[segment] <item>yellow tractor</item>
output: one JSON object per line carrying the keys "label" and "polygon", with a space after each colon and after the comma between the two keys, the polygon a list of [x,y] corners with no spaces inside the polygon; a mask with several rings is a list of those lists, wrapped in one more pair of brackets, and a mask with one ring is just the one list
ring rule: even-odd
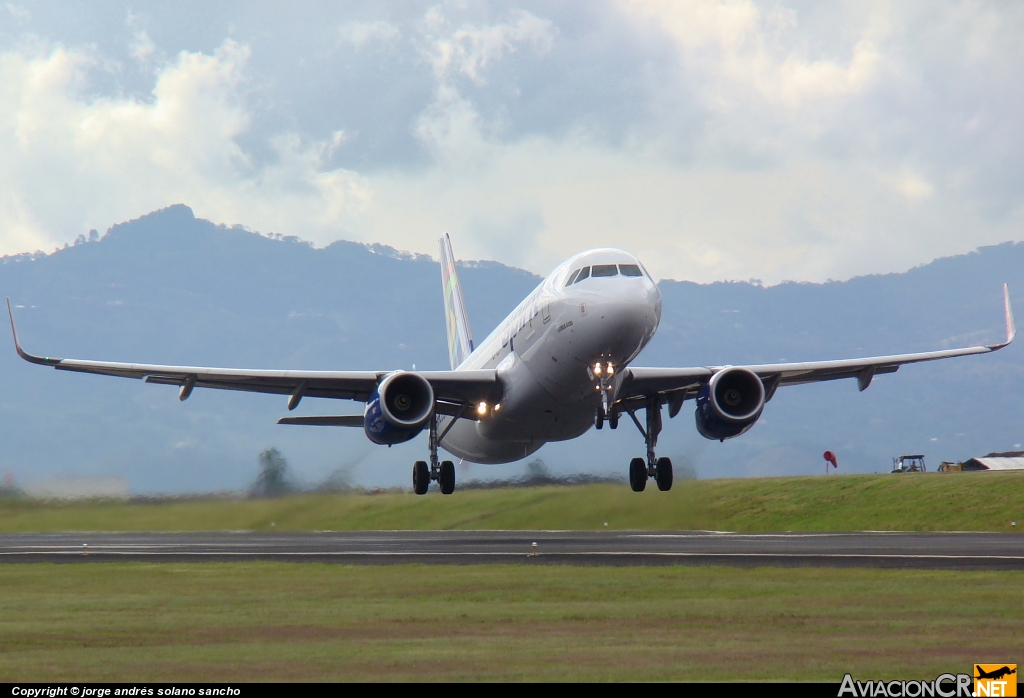
{"label": "yellow tractor", "polygon": [[893,468],[892,473],[927,472],[923,454],[915,455],[903,455],[893,458]]}

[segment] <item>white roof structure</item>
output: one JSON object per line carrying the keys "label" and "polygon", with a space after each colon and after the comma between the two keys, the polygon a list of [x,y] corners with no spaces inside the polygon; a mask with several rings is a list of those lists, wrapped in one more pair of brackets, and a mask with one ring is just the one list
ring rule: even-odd
{"label": "white roof structure", "polygon": [[[1011,457],[989,457],[973,458],[964,463],[965,469],[978,470],[1005,471],[1019,470],[1024,471],[1024,456],[1015,456]],[[967,468],[968,464],[976,464],[982,467],[975,467]]]}

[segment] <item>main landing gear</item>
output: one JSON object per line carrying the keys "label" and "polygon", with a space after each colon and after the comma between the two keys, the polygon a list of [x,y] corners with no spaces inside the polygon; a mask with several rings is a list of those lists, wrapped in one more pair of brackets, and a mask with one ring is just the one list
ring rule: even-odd
{"label": "main landing gear", "polygon": [[438,461],[437,448],[439,440],[437,433],[437,418],[432,416],[429,423],[428,434],[428,444],[430,463],[423,461],[415,461],[413,469],[413,491],[418,495],[426,494],[431,481],[439,481],[441,492],[446,495],[453,493],[455,488],[455,467],[452,461]]}
{"label": "main landing gear", "polygon": [[654,478],[660,491],[667,491],[671,489],[673,480],[672,462],[668,457],[656,458],[655,451],[658,436],[662,428],[661,405],[657,397],[648,398],[646,409],[646,430],[640,423],[632,410],[628,413],[645,439],[647,450],[647,458],[635,458],[631,460],[629,468],[629,477],[631,489],[636,492],[644,491],[648,478]]}

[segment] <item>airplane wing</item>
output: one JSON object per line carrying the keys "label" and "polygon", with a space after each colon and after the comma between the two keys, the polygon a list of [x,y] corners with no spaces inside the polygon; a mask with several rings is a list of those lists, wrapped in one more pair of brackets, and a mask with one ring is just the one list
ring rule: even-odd
{"label": "airplane wing", "polygon": [[[1006,326],[1006,340],[1002,343],[956,349],[897,355],[825,361],[752,365],[742,366],[757,374],[765,384],[766,400],[770,400],[777,387],[856,377],[860,391],[866,390],[875,375],[896,372],[901,365],[968,355],[990,353],[1009,345],[1015,337],[1015,326],[1006,285],[1004,284],[1004,306]],[[685,399],[695,397],[700,387],[725,366],[685,368],[626,368],[621,373],[615,400],[627,410],[642,405],[650,396],[661,396],[670,406],[670,415],[674,414]]]}
{"label": "airplane wing", "polygon": [[[8,306],[17,354],[27,361],[61,370],[138,379],[150,383],[180,386],[179,399],[186,400],[195,387],[289,395],[288,407],[293,410],[303,397],[345,399],[366,402],[378,383],[392,371],[332,371],[260,370],[140,364],[68,359],[33,355],[23,349],[19,340],[9,297]],[[459,371],[418,371],[430,384],[436,396],[436,413],[474,419],[475,411],[462,409],[466,406],[485,401],[493,404],[500,401],[503,389],[494,370],[463,370]]]}

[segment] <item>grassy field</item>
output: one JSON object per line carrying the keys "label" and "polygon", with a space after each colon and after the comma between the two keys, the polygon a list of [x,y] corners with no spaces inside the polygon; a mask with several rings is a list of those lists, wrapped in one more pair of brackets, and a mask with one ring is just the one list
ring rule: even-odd
{"label": "grassy field", "polygon": [[693,567],[423,566],[362,567],[337,565],[258,563],[218,564],[0,565],[0,681],[163,680],[251,681],[256,680],[733,680],[771,679],[839,681],[847,671],[861,678],[933,678],[941,672],[968,672],[975,661],[1024,662],[1024,586],[1020,572],[981,572]]}
{"label": "grassy field", "polygon": [[606,521],[609,529],[769,531],[932,530],[1017,531],[1024,529],[1024,473],[939,473],[922,475],[868,475],[679,481],[670,493],[659,492],[652,484],[645,493],[633,493],[625,484],[459,491],[448,497],[432,492],[421,498],[410,493],[299,495],[270,500],[196,499],[155,503],[101,502],[62,503],[0,500],[0,533],[89,530],[98,531],[294,530],[455,529],[603,529]]}

